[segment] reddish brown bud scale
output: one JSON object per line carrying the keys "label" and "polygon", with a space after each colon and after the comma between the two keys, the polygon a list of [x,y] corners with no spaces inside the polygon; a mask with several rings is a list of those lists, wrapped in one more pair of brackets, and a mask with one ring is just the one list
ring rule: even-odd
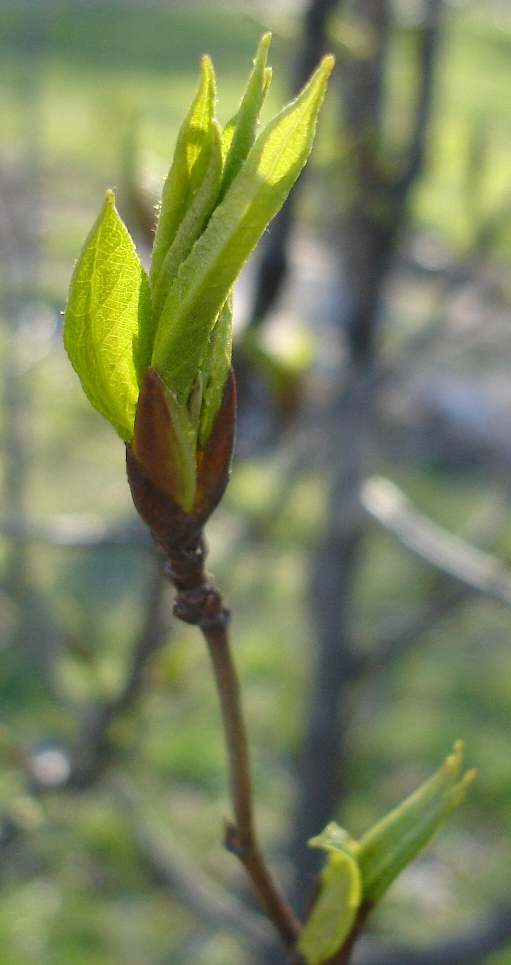
{"label": "reddish brown bud scale", "polygon": [[127,445],[126,454],[127,474],[134,505],[140,516],[150,529],[158,543],[168,552],[172,546],[179,547],[195,545],[200,534],[200,529],[194,516],[185,513],[172,497],[160,489],[152,482],[144,468],[138,461],[132,448]]}
{"label": "reddish brown bud scale", "polygon": [[146,372],[141,385],[134,426],[133,450],[139,463],[144,467],[148,475],[157,488],[175,499],[177,483],[174,454],[177,450],[177,441],[165,395],[165,389],[157,372],[150,368]]}
{"label": "reddish brown bud scale", "polygon": [[128,446],[126,455],[128,479],[134,504],[140,516],[149,527],[158,543],[171,555],[172,550],[192,549],[200,544],[203,527],[222,497],[228,481],[234,441],[235,427],[236,396],[234,374],[231,368],[225,387],[223,400],[206,447],[197,453],[197,489],[193,509],[186,513],[171,494],[175,475],[172,466],[172,448],[169,444],[167,417],[170,423],[170,415],[162,411],[163,390],[158,375],[151,369],[144,380],[144,395],[139,415],[138,410],[134,447]]}
{"label": "reddish brown bud scale", "polygon": [[236,413],[236,385],[234,372],[231,366],[225,385],[221,406],[217,415],[209,438],[205,448],[197,450],[197,486],[194,504],[194,511],[208,518],[221,499],[228,481],[235,437]]}

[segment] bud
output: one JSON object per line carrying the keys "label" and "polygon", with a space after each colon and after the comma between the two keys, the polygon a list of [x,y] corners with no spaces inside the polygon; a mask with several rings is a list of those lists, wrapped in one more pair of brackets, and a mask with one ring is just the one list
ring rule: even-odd
{"label": "bud", "polygon": [[183,465],[183,457],[176,435],[167,402],[167,392],[158,374],[149,368],[143,381],[137,412],[133,447],[127,447],[127,474],[135,507],[158,541],[167,551],[176,546],[193,546],[198,542],[203,526],[220,501],[228,482],[235,430],[236,395],[234,373],[230,370],[224,389],[222,403],[205,446],[197,448],[193,472],[195,482],[194,497],[189,511],[184,511],[180,501],[179,478],[176,468]]}
{"label": "bud", "polygon": [[[116,211],[113,191],[108,191],[100,214],[85,243],[73,275],[65,316],[64,337],[66,349],[91,403],[107,418],[127,445],[129,477],[137,509],[155,532],[155,517],[162,526],[160,502],[171,500],[163,514],[193,516],[203,523],[220,498],[227,482],[234,430],[234,386],[230,372],[232,344],[232,288],[240,270],[284,200],[307,160],[333,59],[326,56],[303,90],[256,138],[259,114],[272,76],[266,65],[270,34],[263,35],[238,113],[222,131],[215,117],[216,84],[213,66],[208,57],[202,57],[199,88],[178,135],[173,161],[164,188],[148,276],[142,268],[131,237]],[[141,504],[140,489],[144,478],[151,486],[150,506]]]}

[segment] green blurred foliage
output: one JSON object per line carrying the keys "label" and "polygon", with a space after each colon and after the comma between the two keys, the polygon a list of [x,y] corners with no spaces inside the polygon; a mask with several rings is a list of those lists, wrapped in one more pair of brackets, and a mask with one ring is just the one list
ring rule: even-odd
{"label": "green blurred foliage", "polygon": [[[262,25],[241,11],[206,2],[198,5],[53,2],[38,7],[45,19],[37,26],[37,7],[0,1],[0,120],[2,160],[11,165],[22,159],[32,117],[37,117],[40,153],[41,239],[37,285],[40,299],[61,309],[75,258],[106,187],[118,183],[127,117],[137,110],[142,163],[156,183],[161,181],[178,126],[195,85],[198,57],[206,49],[216,61],[225,121],[233,113]],[[511,777],[509,725],[511,698],[510,615],[502,606],[476,599],[461,613],[453,614],[424,642],[375,683],[358,687],[349,738],[349,794],[336,818],[357,837],[430,774],[458,736],[465,739],[468,763],[481,771],[464,807],[423,858],[395,884],[377,916],[384,933],[425,940],[467,922],[510,888]],[[196,921],[170,893],[149,879],[129,827],[106,790],[50,794],[37,802],[28,797],[13,745],[0,738],[0,804],[3,815],[0,887],[0,965],[178,965],[189,946],[194,965],[229,965],[240,960],[238,941],[222,933],[199,942]],[[312,652],[306,589],[309,551],[322,525],[323,481],[317,474],[307,473],[294,484],[280,514],[259,542],[238,540],[246,519],[256,526],[279,497],[279,463],[271,457],[247,461],[235,471],[226,501],[210,525],[211,566],[234,613],[232,628],[252,744],[259,824],[270,852],[284,834],[295,791],[292,765],[300,747]],[[110,696],[120,687],[142,618],[140,608],[150,577],[150,563],[144,554],[31,546],[27,552],[30,592],[15,602],[4,589],[0,597],[2,717],[12,736],[34,750],[47,740],[71,746],[80,713],[91,699]],[[213,683],[201,641],[192,629],[174,626],[164,646],[152,660],[135,715],[121,719],[112,730],[117,763],[130,771],[147,813],[154,813],[191,855],[229,887],[240,884],[238,865],[221,849],[222,817],[229,812],[223,744]],[[433,231],[452,253],[469,251],[477,225],[465,195],[473,120],[483,118],[489,146],[482,179],[480,210],[490,216],[509,196],[511,26],[488,5],[448,7],[426,173],[413,197],[415,225]],[[131,513],[122,445],[90,408],[56,339],[50,351],[28,365],[23,380],[31,416],[31,451],[26,503],[31,515],[89,512],[113,522]],[[432,575],[387,536],[370,527],[356,603],[365,648],[375,647],[381,627],[432,591]],[[455,532],[493,495],[476,479],[429,468],[400,468],[392,475],[422,509]],[[391,103],[386,120],[390,156],[403,144],[407,128],[413,31],[397,31],[388,81]],[[342,198],[338,161],[343,157],[342,138],[328,125],[321,134],[316,158]],[[277,107],[292,49],[278,34],[271,49],[277,84],[272,87],[268,113]],[[395,310],[399,334],[428,316],[428,298],[415,316]],[[311,182],[313,201],[303,201],[304,214],[313,223],[325,191]],[[511,253],[511,233],[503,232],[495,255],[504,263]],[[498,546],[503,559],[511,555],[511,528],[508,524]],[[31,33],[41,27],[41,49],[27,53]],[[491,957],[487,965],[511,965],[511,951]],[[2,334],[0,355],[5,364],[11,344]],[[7,569],[12,551],[6,542],[0,552]]]}

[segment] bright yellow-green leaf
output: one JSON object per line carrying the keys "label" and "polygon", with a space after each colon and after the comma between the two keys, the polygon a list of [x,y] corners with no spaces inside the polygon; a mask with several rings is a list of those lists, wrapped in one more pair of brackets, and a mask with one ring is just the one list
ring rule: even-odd
{"label": "bright yellow-green leaf", "polygon": [[170,289],[176,277],[180,264],[187,258],[194,244],[204,229],[217,201],[222,175],[221,135],[219,126],[215,120],[211,123],[211,140],[208,165],[201,183],[197,189],[175,235],[174,239],[167,252],[153,288],[153,309],[156,320],[157,319]]}
{"label": "bright yellow-green leaf", "polygon": [[361,881],[358,865],[352,854],[352,843],[348,833],[332,822],[323,833],[308,842],[310,846],[319,847],[327,852],[327,860],[320,877],[320,889],[297,945],[298,950],[310,965],[316,965],[327,960],[339,950],[352,929],[362,897]]}
{"label": "bright yellow-green leaf", "polygon": [[232,347],[232,295],[230,292],[221,310],[208,342],[207,353],[202,368],[204,383],[204,391],[201,416],[199,438],[199,444],[204,447],[211,433],[216,416],[221,406],[224,389],[231,363]]}
{"label": "bright yellow-green leaf", "polygon": [[113,192],[108,191],[103,207],[87,239],[74,271],[64,320],[64,343],[72,364],[80,378],[85,392],[91,402],[106,419],[110,421],[124,441],[131,442],[140,381],[150,362],[153,334],[148,283],[129,234],[116,211]]}
{"label": "bright yellow-green leaf", "polygon": [[215,135],[213,123],[216,97],[216,85],[213,66],[209,57],[203,56],[201,62],[201,72],[199,89],[179,132],[172,164],[163,188],[162,199],[152,254],[149,278],[153,292],[166,255],[176,236],[178,229],[193,201],[196,192],[200,187],[209,168]]}
{"label": "bright yellow-green leaf", "polygon": [[298,97],[270,122],[257,139],[240,171],[221,202],[215,209],[203,233],[180,268],[161,313],[156,334],[152,363],[179,400],[185,404],[204,355],[206,343],[214,326],[220,310],[240,270],[269,222],[281,206],[304,165],[310,152],[315,131],[317,115],[323,99],[327,81],[333,65],[333,58],[326,57]]}
{"label": "bright yellow-green leaf", "polygon": [[223,164],[224,164],[231,145],[236,127],[237,117],[236,115],[229,120],[229,121],[222,130],[221,138],[222,160]]}
{"label": "bright yellow-green leaf", "polygon": [[380,897],[399,873],[419,852],[428,842],[440,826],[463,799],[467,788],[475,776],[475,771],[470,771],[461,777],[463,743],[459,740],[436,774],[365,834],[358,843],[355,853],[362,877],[364,900],[375,901]]}
{"label": "bright yellow-green leaf", "polygon": [[271,69],[266,67],[266,61],[272,33],[266,33],[261,38],[254,61],[254,65],[235,120],[235,124],[225,162],[220,193],[220,198],[224,195],[241,168],[255,140],[259,116],[271,79]]}
{"label": "bright yellow-green leaf", "polygon": [[180,405],[171,391],[166,388],[165,392],[179,453],[177,464],[178,470],[174,498],[185,511],[189,511],[192,507],[196,486],[196,461],[197,431],[193,424],[187,410]]}
{"label": "bright yellow-green leaf", "polygon": [[220,407],[230,363],[232,343],[232,286],[240,270],[272,217],[278,211],[305,162],[311,148],[317,116],[333,61],[326,57],[301,94],[276,117],[254,143],[259,114],[272,75],[266,63],[270,35],[266,33],[261,40],[238,114],[222,133],[214,116],[216,92],[214,71],[209,57],[202,58],[199,88],[179,133],[175,155],[164,187],[148,282],[127,231],[117,215],[111,191],[87,241],[73,276],[65,323],[65,345],[90,401],[112,423],[125,441],[131,444],[140,385],[150,364],[167,390],[178,460],[183,463],[181,505],[191,506],[194,491],[196,446],[205,447]]}

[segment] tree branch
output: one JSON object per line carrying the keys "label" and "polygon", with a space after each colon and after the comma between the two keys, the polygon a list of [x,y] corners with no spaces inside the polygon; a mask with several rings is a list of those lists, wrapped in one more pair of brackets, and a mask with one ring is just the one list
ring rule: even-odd
{"label": "tree branch", "polygon": [[293,950],[300,932],[300,926],[267,865],[257,839],[254,820],[248,748],[238,680],[231,653],[227,628],[230,614],[224,607],[221,595],[204,568],[206,552],[202,535],[199,530],[194,544],[181,547],[171,545],[166,547],[168,559],[166,570],[167,577],[177,590],[174,612],[177,617],[200,628],[208,647],[220,701],[229,765],[229,778],[235,821],[226,823],[226,845],[239,859],[245,868],[259,901],[277,930],[293,961],[298,960]]}
{"label": "tree branch", "polygon": [[446,574],[451,578],[466,584],[469,588],[511,606],[511,571],[495,558],[450,533],[418,511],[397,486],[384,478],[370,478],[362,485],[361,499],[365,509],[389,532],[421,560]]}
{"label": "tree branch", "polygon": [[236,822],[226,822],[226,847],[238,857],[244,866],[270,920],[274,922],[286,946],[291,949],[295,944],[300,930],[300,926],[280,892],[266,864],[255,835],[252,800],[252,791],[249,771],[248,748],[242,712],[238,680],[232,660],[226,628],[220,625],[201,627],[208,646],[220,699],[228,752],[231,792]]}
{"label": "tree branch", "polygon": [[436,58],[440,37],[440,25],[443,1],[439,0],[427,0],[425,12],[424,23],[420,32],[418,60],[419,89],[415,114],[415,125],[408,152],[408,158],[404,169],[396,181],[394,188],[397,197],[406,197],[410,187],[422,171],[425,149],[427,129],[431,111]]}

